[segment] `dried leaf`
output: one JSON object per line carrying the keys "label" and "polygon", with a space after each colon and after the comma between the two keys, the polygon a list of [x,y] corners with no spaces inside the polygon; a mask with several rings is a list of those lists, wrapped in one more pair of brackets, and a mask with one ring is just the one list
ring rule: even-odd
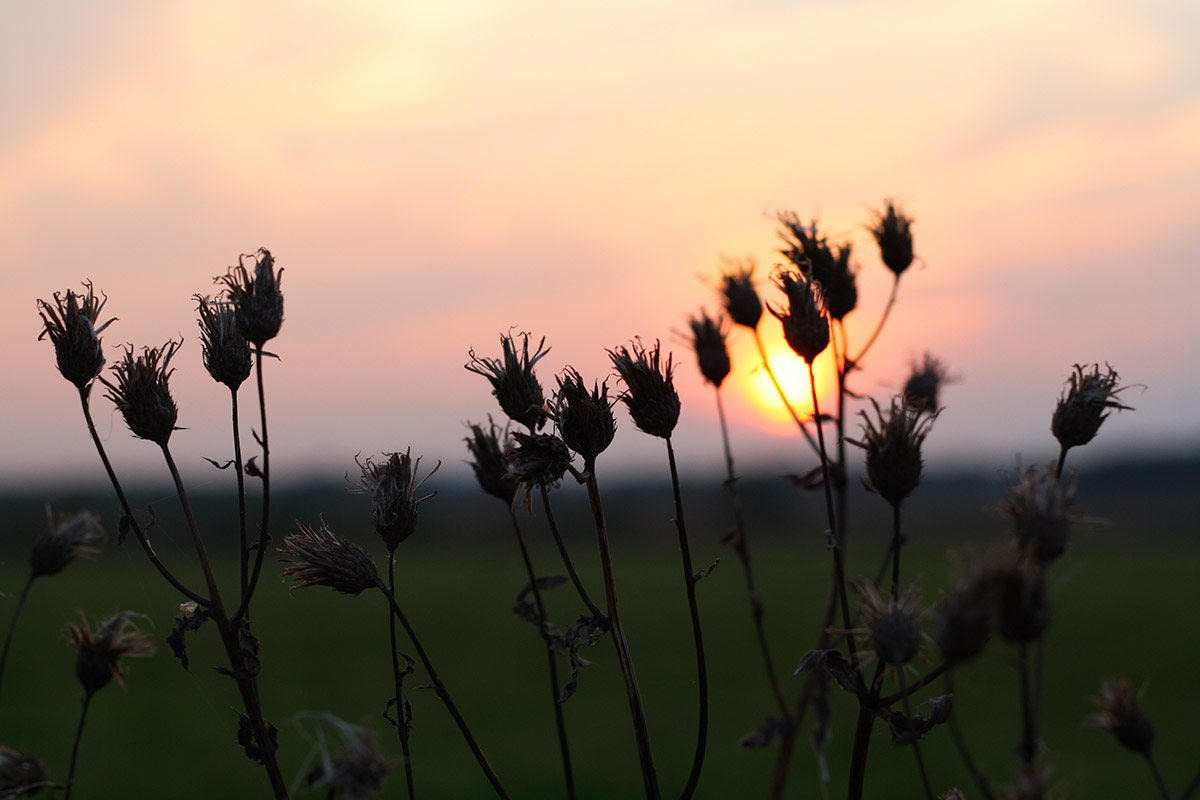
{"label": "dried leaf", "polygon": [[748,733],[739,740],[739,746],[747,749],[768,747],[774,738],[781,738],[786,735],[788,728],[786,721],[780,717],[768,716],[755,730]]}
{"label": "dried leaf", "polygon": [[199,629],[211,616],[209,609],[193,602],[181,604],[180,613],[176,618],[174,626],[166,638],[166,643],[170,646],[173,653],[181,662],[183,668],[188,672],[190,663],[186,648],[185,634]]}

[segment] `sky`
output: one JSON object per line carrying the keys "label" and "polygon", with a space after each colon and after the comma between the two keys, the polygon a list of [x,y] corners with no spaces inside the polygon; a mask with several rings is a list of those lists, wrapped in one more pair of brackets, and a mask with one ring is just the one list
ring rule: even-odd
{"label": "sky", "polygon": [[[886,402],[924,351],[938,355],[956,377],[924,450],[931,469],[968,465],[993,469],[1052,458],[1049,418],[1073,364],[1110,363],[1132,387],[1121,396],[1137,410],[1112,417],[1076,463],[1200,448],[1200,331],[1194,306],[1200,293],[1200,6],[1192,2],[782,2],[433,2],[245,3],[222,0],[76,2],[0,6],[0,369],[8,380],[0,423],[0,478],[11,487],[102,480],[73,388],[56,373],[34,301],[93,280],[117,321],[103,335],[111,364],[126,342],[140,348],[184,336],[171,386],[181,412],[172,450],[193,482],[220,485],[230,479],[201,460],[230,456],[228,394],[203,372],[192,295],[207,293],[240,255],[267,246],[283,269],[286,322],[264,366],[275,479],[342,480],[359,457],[410,448],[445,479],[466,475],[465,423],[501,414],[484,379],[463,369],[470,350],[498,356],[500,333],[526,330],[552,348],[538,369],[545,386],[568,364],[590,380],[610,375],[605,350],[639,337],[674,351],[684,412],[674,440],[687,474],[717,474],[721,465],[714,391],[702,382],[682,332],[689,314],[717,305],[713,287],[723,258],[755,258],[764,298],[777,302],[768,277],[780,258],[775,214],[792,210],[856,249],[861,303],[846,321],[851,344],[866,340],[892,286],[865,225],[888,197],[912,213],[919,264],[902,278],[897,305],[852,388]],[[734,373],[723,392],[740,471],[813,465],[792,424],[764,408],[760,364],[746,330],[732,332]],[[122,475],[162,476],[161,453],[131,436],[99,390],[92,393],[97,425]],[[638,432],[620,408],[617,439],[597,469],[621,477],[666,468],[662,443]],[[764,320],[763,336],[777,343],[778,323]]]}

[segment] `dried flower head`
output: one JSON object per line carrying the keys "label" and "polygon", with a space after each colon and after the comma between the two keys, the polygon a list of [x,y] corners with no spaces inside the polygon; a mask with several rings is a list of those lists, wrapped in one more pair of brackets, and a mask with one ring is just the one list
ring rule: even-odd
{"label": "dried flower head", "polygon": [[198,294],[193,297],[197,302],[203,362],[206,369],[214,380],[235,391],[249,376],[252,365],[250,346],[238,327],[235,308],[229,301],[213,300]]}
{"label": "dried flower head", "polygon": [[776,274],[775,284],[787,297],[788,305],[785,311],[769,305],[769,310],[781,322],[785,339],[791,348],[810,365],[814,360],[829,344],[830,331],[821,286],[798,272],[782,270]]}
{"label": "dried flower head", "polygon": [[47,527],[35,540],[29,556],[32,577],[50,576],[58,574],[76,557],[93,557],[99,554],[106,537],[98,518],[90,512],[84,511],[73,514],[54,515],[47,505]]}
{"label": "dried flower head", "polygon": [[469,351],[471,360],[464,368],[488,379],[493,388],[493,394],[508,417],[525,426],[532,432],[540,430],[546,418],[542,410],[545,402],[543,390],[533,371],[537,362],[550,351],[544,347],[545,339],[541,339],[532,356],[529,351],[530,334],[521,332],[522,346],[519,354],[512,334],[504,334],[500,337],[503,353],[503,359],[477,357],[473,349]]}
{"label": "dried flower head", "polygon": [[504,501],[509,505],[512,505],[517,489],[517,482],[513,474],[508,471],[507,464],[508,451],[510,446],[507,432],[500,429],[489,416],[487,430],[477,424],[470,424],[471,436],[465,440],[469,451],[474,460],[469,462],[480,486],[486,493]]}
{"label": "dried flower head", "polygon": [[879,658],[884,665],[900,668],[907,664],[917,656],[925,639],[920,620],[923,615],[920,590],[916,585],[910,586],[898,600],[883,601],[873,584],[867,581],[856,580],[851,583],[863,598],[859,611],[866,628],[855,631],[863,642],[871,647],[874,656]]}
{"label": "dried flower head", "polygon": [[874,223],[869,229],[875,238],[880,250],[881,258],[885,265],[898,279],[911,265],[914,259],[913,239],[911,229],[913,220],[891,200],[885,200],[885,210],[875,213]]}
{"label": "dried flower head", "polygon": [[835,250],[830,245],[826,236],[820,233],[816,220],[806,227],[794,212],[783,211],[778,214],[777,219],[783,227],[780,234],[786,245],[781,252],[793,265],[810,279],[816,281],[822,288],[825,305],[832,319],[841,320],[856,307],[858,298],[856,270],[851,263],[852,246],[848,243],[840,245]]}
{"label": "dried flower head", "polygon": [[939,603],[933,625],[932,637],[947,664],[956,665],[971,660],[980,654],[992,636],[993,630],[992,620],[994,604],[992,586],[985,571],[977,570],[959,584]]}
{"label": "dried flower head", "polygon": [[307,777],[308,785],[313,788],[328,789],[328,797],[337,797],[346,800],[360,800],[374,796],[381,789],[383,781],[389,772],[389,766],[376,747],[374,733],[367,729],[342,724],[346,747],[331,758],[325,758]]}
{"label": "dried flower head", "polygon": [[726,313],[735,324],[755,330],[762,316],[763,306],[754,285],[753,276],[755,265],[753,260],[748,258],[743,261],[726,260],[721,277],[720,291]]}
{"label": "dried flower head", "polygon": [[1134,410],[1118,401],[1117,395],[1127,387],[1118,387],[1119,374],[1106,364],[1107,371],[1102,374],[1097,364],[1093,364],[1089,371],[1085,372],[1083,367],[1076,364],[1053,415],[1051,430],[1063,449],[1087,444],[1094,438],[1110,410]]}
{"label": "dried flower head", "polygon": [[516,481],[525,488],[556,485],[566,472],[571,460],[571,455],[567,445],[557,436],[549,434],[529,434],[522,432],[513,432],[514,445],[507,453],[507,469]]}
{"label": "dried flower head", "polygon": [[1043,571],[1022,563],[1008,565],[994,569],[989,576],[995,608],[996,631],[1011,644],[1027,644],[1035,641],[1042,636],[1050,624],[1051,612]]}
{"label": "dried flower head", "polygon": [[[217,278],[215,282],[224,284],[226,293],[234,308],[237,327],[246,341],[260,348],[279,333],[284,317],[284,307],[283,296],[280,289],[282,269],[276,272],[272,254],[266,248],[259,248],[256,254],[241,254],[237,265],[230,268],[226,275]],[[246,259],[253,261],[252,272],[246,268]]]}
{"label": "dried flower head", "polygon": [[340,593],[355,595],[380,585],[380,579],[374,562],[369,553],[362,547],[338,537],[322,522],[319,530],[297,522],[299,532],[285,536],[284,547],[278,551],[284,554],[281,562],[292,564],[281,573],[284,580],[291,576],[294,581],[293,590],[316,585],[329,587]]}
{"label": "dried flower head", "polygon": [[594,383],[590,391],[578,371],[568,366],[557,379],[558,389],[556,396],[554,415],[559,433],[566,446],[583,457],[586,469],[591,469],[597,456],[609,447],[615,436],[616,424],[612,408],[614,401],[608,397],[607,381]]}
{"label": "dried flower head", "polygon": [[169,391],[168,380],[174,370],[169,367],[170,361],[183,342],[168,341],[162,348],[143,348],[143,353],[135,358],[132,346],[127,346],[121,361],[111,367],[117,378],[115,385],[102,377],[101,380],[109,390],[106,396],[117,406],[130,430],[136,437],[152,441],[161,446],[166,446],[177,420],[177,407]]}
{"label": "dried flower head", "polygon": [[701,310],[697,315],[689,317],[689,326],[691,330],[690,342],[696,354],[699,368],[704,379],[714,386],[719,388],[732,369],[726,338],[728,333],[726,319],[722,314],[714,318],[709,316],[706,310]]}
{"label": "dried flower head", "polygon": [[89,697],[115,679],[122,687],[125,670],[120,659],[134,657],[150,657],[156,652],[148,633],[136,627],[135,618],[148,619],[143,615],[129,610],[116,614],[100,623],[93,632],[82,612],[80,625],[68,623],[66,630],[69,644],[77,653],[75,670],[77,678]]}
{"label": "dried flower head", "polygon": [[50,784],[49,772],[45,764],[37,757],[25,751],[13,749],[0,745],[0,798],[19,798],[35,795]]}
{"label": "dried flower head", "polygon": [[937,415],[917,413],[906,409],[902,401],[896,396],[886,412],[872,399],[876,420],[872,419],[866,411],[861,412],[863,421],[862,441],[846,440],[866,450],[868,488],[896,507],[914,491],[921,482],[923,465],[921,449]]}
{"label": "dried flower head", "polygon": [[44,327],[38,338],[49,337],[55,349],[57,367],[64,377],[82,391],[87,388],[102,370],[105,360],[99,336],[115,319],[99,323],[100,314],[106,302],[106,295],[97,299],[92,282],[85,282],[86,292],[80,295],[69,289],[64,296],[56,291],[53,304],[40,299],[37,302]]}
{"label": "dried flower head", "polygon": [[1055,464],[1042,467],[1029,467],[1015,482],[1005,475],[1007,495],[1000,508],[1012,523],[1019,551],[1040,565],[1048,565],[1063,554],[1072,525],[1080,517],[1073,504],[1075,489],[1073,481],[1064,482],[1055,476]]}
{"label": "dried flower head", "polygon": [[436,491],[418,498],[418,492],[423,483],[440,468],[440,462],[419,481],[416,476],[421,458],[411,458],[411,448],[404,453],[383,453],[384,461],[378,464],[368,457],[364,463],[355,459],[361,471],[361,480],[350,488],[351,493],[364,494],[370,496],[375,527],[390,552],[394,552],[397,546],[416,531],[419,504],[435,496]]}
{"label": "dried flower head", "polygon": [[1097,713],[1086,717],[1085,722],[1096,728],[1111,731],[1122,746],[1132,751],[1149,756],[1154,736],[1153,726],[1140,708],[1142,692],[1135,693],[1126,679],[1104,681],[1101,687],[1101,696],[1089,698],[1097,709]]}
{"label": "dried flower head", "polygon": [[905,405],[913,411],[935,411],[939,409],[939,400],[941,387],[955,381],[942,362],[927,351],[920,362],[914,362],[901,394]]}
{"label": "dried flower head", "polygon": [[673,385],[673,363],[671,354],[662,362],[660,343],[656,340],[652,348],[648,349],[637,339],[629,348],[622,346],[607,351],[613,364],[626,388],[620,398],[626,404],[636,426],[645,433],[662,438],[669,438],[678,421],[680,410],[680,399]]}

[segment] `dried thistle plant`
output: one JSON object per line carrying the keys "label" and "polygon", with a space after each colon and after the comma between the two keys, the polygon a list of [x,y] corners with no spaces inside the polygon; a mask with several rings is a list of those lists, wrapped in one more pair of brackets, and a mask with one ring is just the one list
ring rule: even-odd
{"label": "dried thistle plant", "polygon": [[869,230],[873,235],[880,250],[881,258],[885,265],[894,275],[897,280],[911,265],[914,259],[912,227],[913,220],[893,200],[886,200],[884,210],[875,212],[875,219]]}
{"label": "dried thistle plant", "polygon": [[57,366],[61,374],[81,391],[85,391],[100,373],[105,363],[100,335],[115,319],[99,323],[100,315],[108,298],[102,294],[98,299],[91,281],[83,283],[87,291],[81,295],[69,289],[64,296],[56,291],[52,304],[39,298],[37,302],[44,327],[38,338],[49,337],[55,349]]}
{"label": "dried thistle plant", "polygon": [[[225,276],[217,278],[216,282],[224,284],[226,294],[233,306],[238,329],[245,340],[261,350],[265,342],[277,336],[284,319],[284,301],[280,287],[283,269],[275,270],[275,260],[269,250],[261,247],[256,254],[244,254],[239,257],[239,263],[230,269]],[[247,258],[254,263],[249,271],[246,266]]]}
{"label": "dried thistle plant", "polygon": [[421,457],[413,459],[409,448],[403,453],[384,453],[383,463],[373,462],[369,456],[364,462],[356,461],[361,471],[361,479],[350,488],[351,493],[364,494],[370,496],[375,527],[390,553],[416,531],[419,504],[435,496],[436,491],[418,497],[420,488],[441,466],[440,462],[422,478],[417,478]]}
{"label": "dried thistle plant", "polygon": [[726,260],[722,270],[719,289],[725,311],[734,324],[756,331],[763,312],[763,305],[754,285],[753,273],[755,268],[753,259],[738,260]]}
{"label": "dried thistle plant", "polygon": [[117,378],[115,384],[100,378],[108,388],[107,397],[116,405],[133,435],[165,447],[176,425],[178,410],[167,383],[174,370],[168,365],[183,342],[169,341],[160,348],[143,348],[142,354],[135,357],[132,346],[127,346],[121,361],[111,368]]}
{"label": "dried thistle plant", "polygon": [[93,629],[83,615],[79,624],[68,623],[66,628],[68,643],[77,653],[75,670],[76,675],[88,698],[114,680],[123,687],[126,672],[122,659],[153,656],[156,650],[148,633],[138,628],[135,619],[147,619],[145,615],[130,611],[122,611],[101,622]]}
{"label": "dried thistle plant", "polygon": [[235,391],[249,377],[252,367],[252,356],[249,344],[238,326],[236,309],[232,302],[223,300],[212,300],[196,293],[197,310],[201,335],[202,358],[205,368],[214,380]]}
{"label": "dried thistle plant", "polygon": [[630,347],[620,346],[607,351],[614,366],[627,388],[619,397],[625,403],[636,426],[645,433],[664,439],[669,438],[678,421],[681,406],[679,396],[673,385],[673,363],[671,354],[662,360],[660,343],[656,341],[652,348],[647,348],[639,341],[634,341]]}
{"label": "dried thistle plant", "polygon": [[688,322],[691,333],[689,341],[695,351],[700,372],[706,381],[718,389],[731,371],[731,362],[727,344],[727,321],[725,316],[719,315],[715,318],[711,317],[706,310],[701,310],[698,314],[689,317]]}
{"label": "dried thistle plant", "polygon": [[1106,365],[1106,370],[1103,374],[1096,363],[1087,371],[1080,365],[1076,364],[1052,417],[1051,430],[1064,452],[1069,448],[1085,445],[1095,437],[1100,427],[1111,411],[1134,410],[1119,401],[1118,395],[1127,388],[1118,385],[1119,375],[1111,366]]}
{"label": "dried thistle plant", "polygon": [[775,284],[784,294],[788,300],[786,308],[768,307],[772,314],[781,322],[785,339],[793,351],[811,366],[816,357],[829,346],[830,336],[829,322],[824,303],[824,296],[820,285],[801,273],[782,269],[775,275]]}
{"label": "dried thistle plant", "polygon": [[470,360],[464,368],[486,378],[492,386],[493,392],[503,411],[514,421],[524,425],[532,432],[537,432],[544,425],[546,418],[542,411],[545,401],[543,390],[534,373],[535,364],[549,352],[543,336],[531,356],[529,347],[531,336],[527,333],[521,333],[522,343],[519,353],[512,334],[505,334],[500,337],[503,354],[502,358],[478,357],[473,349],[469,351]]}
{"label": "dried thistle plant", "polygon": [[285,536],[281,561],[291,565],[283,570],[282,577],[294,580],[293,590],[316,586],[325,586],[344,594],[357,595],[366,590],[382,586],[374,561],[365,549],[336,535],[322,522],[319,528],[311,528],[297,521],[298,532]]}

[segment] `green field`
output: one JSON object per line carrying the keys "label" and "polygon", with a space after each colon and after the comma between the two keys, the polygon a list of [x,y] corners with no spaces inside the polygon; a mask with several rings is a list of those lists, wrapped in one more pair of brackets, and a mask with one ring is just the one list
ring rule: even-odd
{"label": "green field", "polygon": [[[38,753],[58,778],[65,776],[81,696],[62,629],[82,609],[92,618],[127,608],[152,617],[159,655],[132,664],[125,692],[115,685],[96,695],[83,743],[74,797],[264,797],[269,793],[265,778],[235,744],[236,686],[209,667],[223,663],[213,630],[193,635],[191,675],[162,647],[178,602],[132,541],[35,584],[17,633],[0,700],[0,743]],[[1077,536],[1053,583],[1054,620],[1048,639],[1043,738],[1061,795],[1073,797],[1151,797],[1147,770],[1108,735],[1080,724],[1102,679],[1120,674],[1147,685],[1144,705],[1158,732],[1155,750],[1172,793],[1178,793],[1199,766],[1191,731],[1200,698],[1194,679],[1200,600],[1195,504],[1173,493],[1155,504],[1153,482],[1124,499],[1098,492],[1093,503],[1114,520],[1109,527]],[[451,491],[424,506],[422,530],[399,550],[399,599],[513,798],[561,798],[560,773],[540,639],[510,608],[524,579],[503,506]],[[301,711],[325,711],[377,729],[385,752],[399,754],[396,736],[380,716],[392,687],[383,597],[345,597],[320,588],[290,593],[272,560],[254,611],[255,629],[263,641],[262,693],[266,715],[280,728],[280,756],[286,775],[299,777],[311,748],[292,718]],[[623,612],[645,699],[664,796],[674,796],[684,784],[695,733],[695,667],[667,486],[608,493]],[[756,650],[740,565],[717,541],[729,523],[718,488],[693,489],[688,510],[696,568],[720,557],[723,563],[698,588],[710,661],[713,717],[709,749],[698,798],[765,797],[775,750],[741,750],[736,743],[772,709]],[[821,545],[819,504],[774,480],[746,486],[754,502],[749,531],[776,660],[786,676],[813,643],[829,579],[829,556]],[[637,798],[641,784],[622,684],[610,643],[597,644],[566,711],[581,798]],[[980,497],[999,499],[998,487],[946,482],[914,500],[903,567],[932,600],[946,584],[946,547],[952,543],[982,545],[1002,535],[1003,521],[978,509]],[[955,707],[977,756],[996,783],[1006,782],[1017,765],[1017,688],[1012,649],[995,640],[982,660],[961,671]],[[493,796],[447,716],[419,670],[409,684],[415,719],[413,754],[419,795],[438,799]],[[365,499],[309,490],[282,497],[275,520],[312,520],[323,507],[332,528],[382,554],[368,527]],[[911,751],[894,747],[879,725],[872,743],[866,795],[875,799],[922,796]],[[10,499],[0,589],[15,595],[25,577],[23,548],[36,532],[39,498]],[[858,497],[848,569],[861,575],[876,570],[885,531],[873,497]],[[585,581],[601,594],[592,534],[580,507],[578,487],[563,487],[563,525]],[[830,797],[843,795],[855,710],[851,697],[835,697],[834,738],[829,747]],[[931,776],[939,793],[957,785],[977,797],[943,729],[923,742]],[[164,494],[152,496],[162,516],[153,537],[168,564],[190,564],[187,539]],[[793,761],[788,797],[821,797],[816,760],[803,742]],[[561,572],[540,515],[524,520],[542,574]],[[550,594],[552,617],[567,624],[580,608],[567,585]],[[204,502],[206,530],[233,530],[211,499]],[[403,778],[395,772],[382,796],[403,797]],[[113,530],[112,501],[95,506]],[[223,575],[234,576],[227,554],[216,559]],[[63,498],[58,508],[79,508],[83,498]],[[14,601],[0,603],[4,629]],[[788,678],[786,688],[794,698],[800,679]]]}

